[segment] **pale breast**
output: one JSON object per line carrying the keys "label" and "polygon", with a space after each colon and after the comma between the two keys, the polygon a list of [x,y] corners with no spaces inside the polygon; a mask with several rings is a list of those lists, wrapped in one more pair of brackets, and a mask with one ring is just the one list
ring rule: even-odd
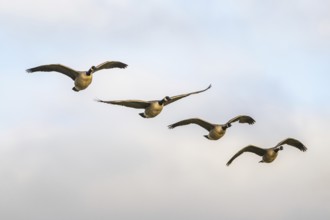
{"label": "pale breast", "polygon": [[75,87],[80,90],[86,89],[91,83],[92,81],[92,75],[81,74],[76,78],[75,83]]}
{"label": "pale breast", "polygon": [[156,116],[162,111],[163,107],[161,104],[160,106],[158,102],[153,102],[155,103],[151,103],[151,105],[147,108],[145,110],[145,114],[146,116],[152,118],[150,117],[154,117]]}
{"label": "pale breast", "polygon": [[263,161],[267,163],[270,163],[275,160],[278,154],[278,153],[271,149],[269,149],[268,151],[267,149],[267,153],[263,156]]}
{"label": "pale breast", "polygon": [[215,129],[210,130],[209,135],[208,134],[209,139],[213,140],[217,140],[221,138],[223,135],[224,137],[224,135],[226,131],[222,129],[222,127],[218,125],[213,128]]}

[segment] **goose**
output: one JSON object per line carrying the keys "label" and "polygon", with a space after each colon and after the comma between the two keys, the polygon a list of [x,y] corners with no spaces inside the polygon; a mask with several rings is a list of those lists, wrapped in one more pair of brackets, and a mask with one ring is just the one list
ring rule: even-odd
{"label": "goose", "polygon": [[125,100],[109,101],[105,101],[98,99],[94,100],[96,101],[109,104],[119,105],[132,108],[141,109],[145,109],[144,112],[138,114],[142,117],[145,118],[153,118],[160,114],[163,109],[163,107],[187,96],[200,93],[205,91],[211,88],[210,84],[206,89],[198,91],[180,95],[170,97],[166,95],[163,99],[159,100],[148,101],[138,100]]}
{"label": "goose", "polygon": [[127,64],[121,62],[115,61],[107,61],[97,66],[93,66],[87,71],[78,71],[74,70],[69,67],[59,64],[55,64],[43,65],[32,68],[25,70],[29,73],[31,73],[39,71],[45,72],[49,72],[53,71],[61,73],[69,77],[73,80],[74,80],[74,86],[72,90],[77,92],[85,89],[91,84],[93,75],[95,72],[103,69],[118,68],[126,68]]}
{"label": "goose", "polygon": [[303,152],[307,150],[307,148],[299,141],[293,138],[287,138],[278,143],[275,147],[270,148],[266,149],[257,147],[253,145],[249,145],[245,147],[239,151],[227,162],[227,166],[228,166],[239,156],[245,152],[249,152],[254,153],[262,157],[262,160],[258,162],[261,163],[269,163],[273,162],[276,158],[280,150],[283,150],[283,145],[287,144],[296,148]]}
{"label": "goose", "polygon": [[224,136],[225,132],[226,132],[227,128],[231,127],[231,124],[238,121],[240,123],[246,123],[250,124],[250,125],[255,123],[255,121],[252,117],[244,115],[240,115],[238,116],[233,118],[228,121],[227,123],[223,124],[213,124],[198,118],[192,118],[180,121],[175,123],[168,126],[169,129],[172,129],[178,126],[181,126],[191,124],[196,124],[206,129],[209,133],[208,135],[204,135],[204,137],[210,140],[217,140]]}

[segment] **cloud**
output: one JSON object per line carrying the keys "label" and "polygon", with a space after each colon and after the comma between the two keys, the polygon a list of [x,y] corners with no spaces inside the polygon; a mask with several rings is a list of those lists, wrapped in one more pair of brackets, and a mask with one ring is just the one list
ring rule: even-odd
{"label": "cloud", "polygon": [[330,35],[330,20],[323,20],[325,21],[321,21],[318,26],[318,30],[321,36],[327,39],[329,39]]}
{"label": "cloud", "polygon": [[90,19],[97,19],[100,14],[100,7],[96,4],[91,1],[87,0],[82,1],[78,0],[66,1],[60,0],[57,2],[32,0],[23,2],[15,1],[6,1],[3,8],[2,7],[2,12],[8,16],[14,17],[22,19],[31,19],[37,22],[53,23],[56,22],[65,24],[70,23],[75,23],[81,21],[84,23]]}
{"label": "cloud", "polygon": [[[325,101],[327,89],[328,55],[322,44],[326,45],[328,20],[327,2],[321,1],[286,2],[282,1],[270,4],[259,1],[239,1],[240,4],[226,1],[208,1],[188,4],[184,1],[54,1],[2,1],[0,12],[5,31],[1,38],[5,43],[2,54],[3,72],[0,89],[2,95],[0,135],[0,191],[1,219],[167,219],[260,219],[266,216],[270,219],[322,219],[330,215],[328,201],[329,170],[327,129],[329,104]],[[125,70],[105,70],[96,74],[92,85],[86,90],[75,94],[71,89],[74,83],[65,76],[54,73],[26,74],[24,69],[38,65],[56,62],[82,70],[109,59],[121,60],[129,65]],[[166,107],[160,115],[153,119],[143,119],[138,114],[141,110],[96,103],[93,99],[158,99],[168,95],[176,95],[205,88],[212,82],[212,88],[204,93],[188,97]],[[203,137],[208,131],[192,124],[171,130],[165,126],[178,120],[191,117],[200,117],[214,123],[222,123],[239,114],[249,114],[257,120],[255,125],[235,124],[220,141],[208,141]],[[298,138],[309,148],[305,154],[288,146],[272,164],[259,164],[260,157],[253,154],[244,154],[229,167],[224,165],[232,155],[246,145],[253,144],[262,147],[270,147],[287,137]]]}
{"label": "cloud", "polygon": [[[57,2],[32,0],[23,3],[15,1],[5,1],[4,7],[0,9],[2,13],[2,16],[11,17],[11,21],[20,24],[29,24],[29,26],[49,26],[53,28],[68,27],[76,29],[83,28],[86,33],[98,31],[126,31],[129,29],[135,31],[147,28],[156,28],[155,26],[161,27],[170,21],[172,28],[180,28],[180,24],[176,24],[182,17],[177,10],[171,9],[172,5],[160,2],[146,1],[141,2],[129,1],[105,1],[77,0],[67,1],[61,0]],[[170,11],[171,15],[164,21],[164,16]]]}

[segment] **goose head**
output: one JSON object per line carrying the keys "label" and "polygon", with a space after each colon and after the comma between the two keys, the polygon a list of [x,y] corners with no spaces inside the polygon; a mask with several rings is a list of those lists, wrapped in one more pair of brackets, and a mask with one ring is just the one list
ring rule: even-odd
{"label": "goose head", "polygon": [[232,124],[228,123],[224,125],[222,125],[222,129],[225,130],[230,127],[232,126],[230,125]]}
{"label": "goose head", "polygon": [[168,96],[165,97],[161,100],[159,102],[160,105],[162,105],[167,102],[171,100],[172,99]]}
{"label": "goose head", "polygon": [[280,146],[274,150],[276,153],[281,150],[283,150],[283,146]]}
{"label": "goose head", "polygon": [[97,67],[93,66],[86,72],[86,76],[87,74],[88,76],[94,73],[96,68]]}

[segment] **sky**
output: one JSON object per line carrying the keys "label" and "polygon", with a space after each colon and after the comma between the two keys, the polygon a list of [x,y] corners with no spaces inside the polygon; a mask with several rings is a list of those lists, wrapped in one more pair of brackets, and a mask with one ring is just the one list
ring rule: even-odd
{"label": "sky", "polygon": [[[234,1],[210,0],[189,2],[182,0],[108,0],[25,0],[0,0],[1,79],[0,84],[1,105],[0,110],[0,218],[8,220],[82,220],[99,219],[132,220],[231,219],[235,220],[326,219],[330,218],[330,163],[328,158],[330,142],[328,132],[330,105],[330,61],[330,2],[325,0],[299,0],[284,1],[238,0]],[[45,64],[59,63],[82,71],[108,60],[116,60],[129,64],[126,69],[103,70],[95,74],[91,86],[78,93],[72,91],[73,81],[60,73],[25,73],[26,69]],[[188,97],[165,107],[161,114],[149,120],[139,116],[140,110],[97,103],[94,99],[115,100],[130,99],[153,100],[203,89],[211,83],[213,87],[206,92]],[[220,140],[210,141],[202,137],[208,132],[194,124],[168,130],[168,125],[183,119],[198,117],[213,123],[224,123],[238,115],[249,115],[257,121],[254,125],[235,123]],[[305,153],[287,145],[272,164],[261,164],[257,155],[244,153],[227,168],[226,162],[241,148],[251,144],[265,148],[272,147],[287,137],[297,138],[309,148]]]}

